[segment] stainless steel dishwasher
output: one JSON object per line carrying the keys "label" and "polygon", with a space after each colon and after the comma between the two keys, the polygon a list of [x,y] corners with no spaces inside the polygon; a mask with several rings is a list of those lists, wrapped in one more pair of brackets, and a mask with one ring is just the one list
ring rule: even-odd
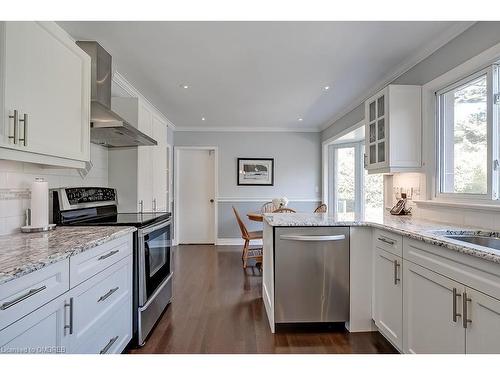
{"label": "stainless steel dishwasher", "polygon": [[343,322],[348,321],[349,313],[349,227],[275,227],[274,263],[275,273],[275,323],[312,323]]}

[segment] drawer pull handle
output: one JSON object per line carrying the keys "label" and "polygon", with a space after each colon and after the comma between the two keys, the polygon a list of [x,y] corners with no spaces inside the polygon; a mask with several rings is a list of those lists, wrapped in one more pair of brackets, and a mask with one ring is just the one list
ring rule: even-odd
{"label": "drawer pull handle", "polygon": [[453,305],[452,303],[453,309],[453,314],[452,312],[453,322],[457,322],[457,317],[461,317],[461,313],[458,313],[457,310],[457,297],[460,297],[461,295],[461,294],[457,292],[457,288],[453,288],[452,292],[453,294]]}
{"label": "drawer pull handle", "polygon": [[378,240],[390,245],[394,245],[395,243],[395,241],[389,240],[385,238],[381,237],[378,237]]}
{"label": "drawer pull handle", "polygon": [[119,336],[116,336],[112,338],[108,343],[100,352],[100,354],[106,354],[107,352],[112,346],[115,343]]}
{"label": "drawer pull handle", "polygon": [[97,302],[100,302],[105,300],[109,297],[119,289],[119,287],[114,287],[116,288],[111,289],[105,294],[99,298]]}
{"label": "drawer pull handle", "polygon": [[106,254],[99,257],[98,260],[103,260],[114,255],[115,254],[119,252],[119,250],[113,250]]}
{"label": "drawer pull handle", "polygon": [[26,293],[11,301],[3,303],[0,307],[0,310],[5,310],[28,298],[46,289],[46,285],[44,285],[40,287],[35,289],[31,289]]}

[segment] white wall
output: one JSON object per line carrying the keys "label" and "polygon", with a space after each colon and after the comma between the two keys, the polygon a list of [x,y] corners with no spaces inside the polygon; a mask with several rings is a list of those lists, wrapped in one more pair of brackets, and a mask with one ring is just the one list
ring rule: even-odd
{"label": "white wall", "polygon": [[0,234],[6,234],[18,231],[20,226],[24,225],[24,210],[30,207],[30,190],[31,184],[36,177],[41,177],[49,182],[49,188],[72,186],[108,186],[108,153],[106,148],[97,145],[91,144],[91,159],[93,163],[93,168],[83,180],[76,169],[64,169],[44,167],[36,164],[17,162],[4,160],[0,160]]}
{"label": "white wall", "polygon": [[[242,217],[246,220],[246,213],[250,211],[258,211],[263,203],[275,197],[286,196],[290,201],[289,206],[303,212],[312,212],[321,200],[321,150],[320,133],[306,132],[189,132],[175,131],[175,146],[217,146],[219,151],[218,206],[218,238],[234,238],[240,236],[232,210],[233,205],[239,210]],[[261,158],[274,158],[275,173],[274,178],[274,186],[237,186],[237,157]],[[256,230],[261,229],[261,224],[247,221],[250,230]]]}

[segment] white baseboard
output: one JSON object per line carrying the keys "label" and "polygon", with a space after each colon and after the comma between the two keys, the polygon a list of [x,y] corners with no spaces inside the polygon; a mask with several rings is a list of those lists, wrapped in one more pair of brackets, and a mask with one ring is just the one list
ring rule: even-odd
{"label": "white baseboard", "polygon": [[[230,245],[234,246],[237,245],[241,245],[241,247],[244,243],[244,240],[241,238],[217,238],[216,243],[216,245],[224,246],[225,245]],[[252,240],[250,244],[252,246],[258,245],[262,246],[262,240]]]}

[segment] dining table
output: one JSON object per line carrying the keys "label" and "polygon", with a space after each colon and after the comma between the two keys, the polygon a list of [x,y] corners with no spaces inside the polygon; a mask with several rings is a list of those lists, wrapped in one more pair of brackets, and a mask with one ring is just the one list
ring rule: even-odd
{"label": "dining table", "polygon": [[263,214],[261,213],[251,212],[247,214],[248,219],[252,221],[261,222],[263,221]]}

